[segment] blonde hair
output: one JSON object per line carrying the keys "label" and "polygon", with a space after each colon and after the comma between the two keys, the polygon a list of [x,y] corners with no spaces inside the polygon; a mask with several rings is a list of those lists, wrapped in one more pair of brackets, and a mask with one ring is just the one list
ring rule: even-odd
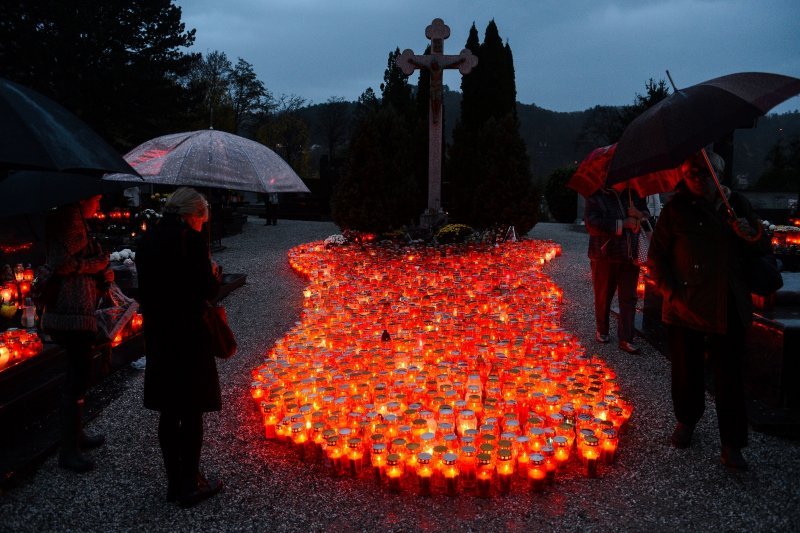
{"label": "blonde hair", "polygon": [[206,221],[208,218],[208,203],[205,197],[194,189],[189,187],[181,187],[172,193],[168,198],[164,206],[164,212],[176,214],[183,216],[194,216],[201,217]]}

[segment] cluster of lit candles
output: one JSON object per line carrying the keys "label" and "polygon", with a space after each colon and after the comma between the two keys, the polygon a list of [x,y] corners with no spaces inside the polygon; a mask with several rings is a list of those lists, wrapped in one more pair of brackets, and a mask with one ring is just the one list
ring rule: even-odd
{"label": "cluster of lit candles", "polygon": [[17,264],[13,271],[14,279],[4,282],[0,286],[0,306],[2,306],[2,313],[4,318],[11,318],[16,312],[17,308],[23,306],[26,298],[29,296],[34,276],[34,272],[30,265],[24,268],[22,264]]}
{"label": "cluster of lit candles", "polygon": [[0,333],[0,370],[7,368],[36,355],[40,353],[43,347],[41,339],[35,331],[30,331],[18,329],[10,329]]}
{"label": "cluster of lit candles", "polygon": [[514,486],[540,491],[570,468],[593,478],[615,458],[619,435],[631,414],[631,404],[619,393],[613,371],[600,360],[589,356],[574,336],[560,328],[561,291],[543,272],[542,265],[560,254],[560,247],[552,242],[527,240],[497,245],[464,245],[413,249],[379,245],[326,247],[320,242],[298,246],[288,253],[292,268],[308,277],[302,320],[273,347],[262,365],[253,370],[251,394],[262,416],[266,438],[288,442],[304,461],[322,461],[331,475],[372,476],[391,491],[412,490],[422,495],[471,493],[483,497],[510,492]]}
{"label": "cluster of lit candles", "polygon": [[772,239],[773,251],[781,251],[785,249],[791,249],[796,250],[800,245],[800,232],[796,226],[784,226],[773,232]]}

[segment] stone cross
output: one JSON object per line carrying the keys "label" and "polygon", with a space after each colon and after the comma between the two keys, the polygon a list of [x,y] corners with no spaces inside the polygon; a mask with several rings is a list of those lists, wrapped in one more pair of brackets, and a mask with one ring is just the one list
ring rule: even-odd
{"label": "stone cross", "polygon": [[437,18],[426,28],[425,35],[431,42],[431,51],[429,55],[415,55],[411,49],[406,49],[397,58],[396,63],[405,75],[411,75],[415,69],[427,68],[430,72],[429,146],[429,170],[428,215],[435,215],[441,212],[442,126],[441,114],[442,100],[442,78],[444,69],[458,69],[462,75],[468,74],[478,63],[478,59],[470,50],[465,48],[457,55],[444,55],[444,40],[450,36],[450,29],[441,19]]}

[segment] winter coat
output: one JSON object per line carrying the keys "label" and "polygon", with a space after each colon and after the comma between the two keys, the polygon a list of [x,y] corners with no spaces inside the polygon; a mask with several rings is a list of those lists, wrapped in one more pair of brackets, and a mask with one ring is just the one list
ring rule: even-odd
{"label": "winter coat", "polygon": [[[718,206],[682,190],[672,198],[664,208],[654,230],[648,258],[650,276],[662,294],[662,322],[709,333],[726,334],[728,325],[728,304],[734,305],[743,325],[752,323],[752,300],[743,269],[746,258],[763,250],[765,239],[750,245],[735,234],[725,219],[724,206]],[[747,218],[752,227],[757,228],[760,223],[746,198],[733,191],[728,199],[738,216]]]}
{"label": "winter coat", "polygon": [[[627,216],[627,208],[630,202],[627,190],[621,194],[610,188],[601,188],[586,199],[584,219],[585,225],[589,234],[589,242],[588,255],[590,259],[606,259],[611,262],[631,262],[632,258],[636,256],[636,240],[633,232],[622,227],[622,222]],[[631,196],[634,207],[648,215],[646,203],[639,195],[632,191]]]}
{"label": "winter coat", "polygon": [[141,307],[143,315],[147,362],[145,370],[144,405],[149,409],[173,412],[207,412],[221,409],[221,395],[215,359],[209,348],[209,334],[202,317],[206,302],[218,295],[219,283],[214,275],[207,243],[203,235],[193,230],[177,215],[165,215],[156,226],[150,229],[137,244],[136,258]]}
{"label": "winter coat", "polygon": [[46,264],[53,274],[48,283],[56,285],[53,300],[45,305],[42,318],[42,329],[48,332],[61,331],[97,331],[97,323],[95,314],[100,294],[100,288],[104,284],[103,273],[109,265],[109,259],[94,239],[89,236],[78,204],[59,208],[48,215],[46,222]]}

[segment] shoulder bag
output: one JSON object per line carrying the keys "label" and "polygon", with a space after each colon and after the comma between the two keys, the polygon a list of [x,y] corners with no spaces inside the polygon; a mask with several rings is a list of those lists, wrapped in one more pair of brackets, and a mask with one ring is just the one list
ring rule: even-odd
{"label": "shoulder bag", "polygon": [[208,302],[203,314],[203,320],[209,334],[211,350],[214,356],[223,359],[228,359],[236,353],[238,346],[234,335],[228,324],[225,308]]}

